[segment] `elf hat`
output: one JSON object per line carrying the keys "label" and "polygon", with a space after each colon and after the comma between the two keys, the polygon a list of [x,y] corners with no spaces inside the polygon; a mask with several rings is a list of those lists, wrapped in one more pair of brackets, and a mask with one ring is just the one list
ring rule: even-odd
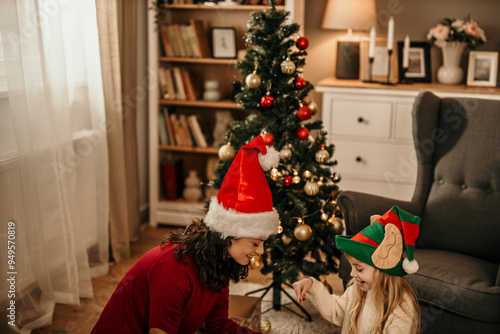
{"label": "elf hat", "polygon": [[[414,258],[414,253],[415,241],[419,234],[419,226],[421,219],[403,210],[396,206],[394,206],[382,216],[376,216],[375,220],[367,227],[354,236],[336,236],[336,244],[337,248],[352,256],[358,260],[373,266],[382,271],[388,274],[396,276],[403,276],[417,272],[419,267],[417,262]],[[407,257],[403,259],[403,245],[405,248]]]}
{"label": "elf hat", "polygon": [[222,238],[230,237],[241,238],[266,238],[272,234],[276,234],[279,221],[278,212],[273,208],[272,195],[264,171],[278,166],[280,155],[273,147],[265,145],[262,135],[259,135],[240,149],[227,172],[217,196],[212,197],[208,212],[204,220],[206,225],[212,230],[221,233]]}

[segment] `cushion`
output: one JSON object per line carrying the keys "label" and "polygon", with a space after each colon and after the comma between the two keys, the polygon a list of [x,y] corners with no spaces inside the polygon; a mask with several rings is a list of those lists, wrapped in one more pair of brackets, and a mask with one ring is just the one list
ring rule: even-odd
{"label": "cushion", "polygon": [[496,263],[500,263],[500,243],[498,239],[500,232],[500,173],[500,154],[494,153],[500,145],[500,101],[473,99],[456,99],[446,98],[441,101],[439,118],[434,135],[435,146],[429,147],[433,149],[433,162],[435,166],[431,189],[422,215],[421,231],[416,247],[446,250],[476,257]]}
{"label": "cushion", "polygon": [[416,273],[405,277],[415,290],[421,302],[437,306],[456,314],[478,320],[500,323],[500,286],[495,286],[499,265],[494,263],[464,255],[440,250],[424,249],[415,249],[415,259],[419,262],[420,270]]}

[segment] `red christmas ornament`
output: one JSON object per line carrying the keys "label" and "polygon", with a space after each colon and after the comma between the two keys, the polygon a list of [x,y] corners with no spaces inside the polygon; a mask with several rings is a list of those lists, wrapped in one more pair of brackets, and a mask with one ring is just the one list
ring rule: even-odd
{"label": "red christmas ornament", "polygon": [[294,84],[297,89],[301,89],[305,87],[306,86],[306,82],[303,78],[299,77],[295,79]]}
{"label": "red christmas ornament", "polygon": [[299,50],[304,50],[308,47],[309,43],[308,39],[304,37],[301,37],[297,39],[296,44],[297,48],[301,49]]}
{"label": "red christmas ornament", "polygon": [[303,127],[302,127],[297,130],[297,135],[299,139],[304,140],[308,138],[309,134],[309,130],[307,128]]}
{"label": "red christmas ornament", "polygon": [[312,115],[312,113],[311,109],[307,106],[303,105],[305,106],[300,107],[298,110],[297,114],[299,118],[300,119],[304,121],[310,119]]}
{"label": "red christmas ornament", "polygon": [[284,186],[287,187],[288,187],[292,184],[293,184],[292,176],[288,175],[284,177]]}
{"label": "red christmas ornament", "polygon": [[274,106],[274,98],[272,96],[266,95],[261,98],[261,105],[265,108],[269,108],[273,106]]}
{"label": "red christmas ornament", "polygon": [[264,138],[264,142],[267,146],[271,146],[274,142],[275,138],[274,137],[271,133],[265,132],[267,133],[262,134],[263,140]]}

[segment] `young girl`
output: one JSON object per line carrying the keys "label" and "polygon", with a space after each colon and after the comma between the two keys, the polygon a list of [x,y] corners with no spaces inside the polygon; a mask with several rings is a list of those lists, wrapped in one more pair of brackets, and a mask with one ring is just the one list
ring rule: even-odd
{"label": "young girl", "polygon": [[[312,295],[314,303],[324,318],[338,326],[342,326],[342,334],[347,333],[418,333],[420,315],[417,297],[411,287],[402,276],[418,271],[418,265],[413,258],[413,251],[416,237],[418,236],[420,219],[395,206],[383,216],[372,216],[372,224],[353,237],[349,236],[336,236],[336,245],[338,249],[342,250],[352,267],[351,274],[352,278],[346,290],[342,296],[330,295],[322,283],[313,278],[306,278],[293,284],[299,303],[306,298],[306,292]],[[404,244],[407,258],[402,259]]]}
{"label": "young girl", "polygon": [[248,275],[248,265],[254,255],[264,253],[263,243],[268,236],[277,232],[279,217],[272,205],[272,197],[263,169],[268,169],[278,164],[280,155],[273,149],[265,145],[261,135],[242,147],[233,161],[228,171],[217,196],[212,198],[207,215],[203,220],[195,221],[184,230],[170,235],[163,240],[161,245],[151,250],[141,257],[120,282],[107,304],[94,328],[92,333],[143,333],[156,334],[195,333],[204,323],[206,333],[220,334],[221,333],[233,334],[257,333],[250,329],[240,326],[228,318],[229,279],[237,282]]}

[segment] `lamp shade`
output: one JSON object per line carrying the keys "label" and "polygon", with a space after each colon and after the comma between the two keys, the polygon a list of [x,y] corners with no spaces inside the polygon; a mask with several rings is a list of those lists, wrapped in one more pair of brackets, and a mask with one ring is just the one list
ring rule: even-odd
{"label": "lamp shade", "polygon": [[328,0],[322,24],[322,28],[327,29],[345,30],[349,29],[356,30],[368,30],[376,23],[375,0]]}

